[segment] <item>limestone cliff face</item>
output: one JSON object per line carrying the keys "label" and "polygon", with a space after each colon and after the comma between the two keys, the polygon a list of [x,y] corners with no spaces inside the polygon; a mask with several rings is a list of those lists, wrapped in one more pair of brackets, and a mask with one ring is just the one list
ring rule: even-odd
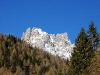
{"label": "limestone cliff face", "polygon": [[57,55],[62,58],[70,60],[71,54],[73,51],[74,44],[71,44],[70,39],[69,41],[67,33],[63,33],[54,35],[55,34],[49,34],[46,32],[42,31],[42,29],[38,28],[33,28],[32,31],[29,27],[24,34],[23,32],[22,38],[21,39],[25,41],[34,47],[35,47],[35,46],[40,48],[52,54],[53,55]]}

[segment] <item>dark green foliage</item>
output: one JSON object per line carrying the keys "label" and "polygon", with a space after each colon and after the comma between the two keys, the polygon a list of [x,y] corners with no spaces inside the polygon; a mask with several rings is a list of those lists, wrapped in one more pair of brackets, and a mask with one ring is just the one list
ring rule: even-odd
{"label": "dark green foliage", "polygon": [[74,51],[72,54],[71,63],[69,70],[68,75],[78,75],[87,74],[88,70],[87,72],[87,68],[90,64],[91,59],[94,55],[94,53],[92,49],[92,45],[91,41],[87,36],[87,35],[84,30],[83,28],[82,28],[79,35],[78,36],[75,42],[75,46]]}
{"label": "dark green foliage", "polygon": [[16,72],[16,66],[14,62],[11,67],[11,72],[14,73]]}
{"label": "dark green foliage", "polygon": [[93,21],[92,21],[89,26],[88,35],[89,39],[90,38],[92,42],[92,48],[95,50],[98,45],[100,45],[100,33],[97,32],[97,29],[94,25]]}
{"label": "dark green foliage", "polygon": [[41,60],[43,59],[39,58],[36,60],[34,59],[36,62],[39,67],[41,65],[39,64],[43,61]]}
{"label": "dark green foliage", "polygon": [[39,75],[42,75],[49,70],[49,66],[45,66],[41,67],[41,70],[39,71]]}
{"label": "dark green foliage", "polygon": [[28,55],[26,51],[24,51],[23,59],[24,58],[27,62],[28,58]]}
{"label": "dark green foliage", "polygon": [[24,67],[25,75],[29,75],[29,66],[26,66]]}
{"label": "dark green foliage", "polygon": [[57,74],[58,75],[63,75],[62,71],[60,70],[62,69],[60,69]]}

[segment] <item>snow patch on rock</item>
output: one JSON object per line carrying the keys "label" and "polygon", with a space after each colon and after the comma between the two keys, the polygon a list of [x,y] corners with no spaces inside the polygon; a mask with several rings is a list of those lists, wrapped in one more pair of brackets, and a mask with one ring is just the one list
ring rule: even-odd
{"label": "snow patch on rock", "polygon": [[55,34],[48,34],[47,32],[41,31],[43,30],[39,28],[35,28],[35,26],[32,30],[29,28],[27,29],[25,33],[24,32],[21,39],[25,41],[34,47],[35,47],[35,46],[40,48],[43,49],[43,50],[48,52],[51,53],[51,54],[56,56],[56,55],[62,58],[70,60],[71,54],[73,51],[74,44],[72,44],[68,38],[68,34],[66,32],[64,33],[53,35]]}

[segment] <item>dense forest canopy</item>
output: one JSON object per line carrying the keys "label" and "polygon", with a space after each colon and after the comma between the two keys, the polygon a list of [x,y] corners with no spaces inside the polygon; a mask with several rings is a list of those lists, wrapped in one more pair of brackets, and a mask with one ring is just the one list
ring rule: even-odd
{"label": "dense forest canopy", "polygon": [[3,74],[6,75],[10,75],[8,74],[15,75],[65,75],[67,72],[68,66],[66,65],[67,63],[68,62],[56,56],[53,56],[46,52],[40,49],[35,47],[35,48],[32,47],[24,41],[23,42],[20,38],[14,37],[15,36],[8,34],[10,35],[3,35],[1,32],[0,34],[0,58],[1,56],[0,61],[0,74],[3,75]]}

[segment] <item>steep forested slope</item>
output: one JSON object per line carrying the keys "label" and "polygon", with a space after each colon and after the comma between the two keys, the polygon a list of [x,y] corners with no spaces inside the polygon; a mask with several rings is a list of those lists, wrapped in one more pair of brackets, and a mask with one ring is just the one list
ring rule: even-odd
{"label": "steep forested slope", "polygon": [[18,38],[13,36],[14,35],[4,35],[0,33],[0,75],[10,75],[8,74],[13,75],[66,75],[67,73],[68,66],[66,65],[67,63],[66,61],[56,56],[53,56],[42,50],[39,50],[41,49],[34,47],[36,48],[33,48],[25,42]]}

